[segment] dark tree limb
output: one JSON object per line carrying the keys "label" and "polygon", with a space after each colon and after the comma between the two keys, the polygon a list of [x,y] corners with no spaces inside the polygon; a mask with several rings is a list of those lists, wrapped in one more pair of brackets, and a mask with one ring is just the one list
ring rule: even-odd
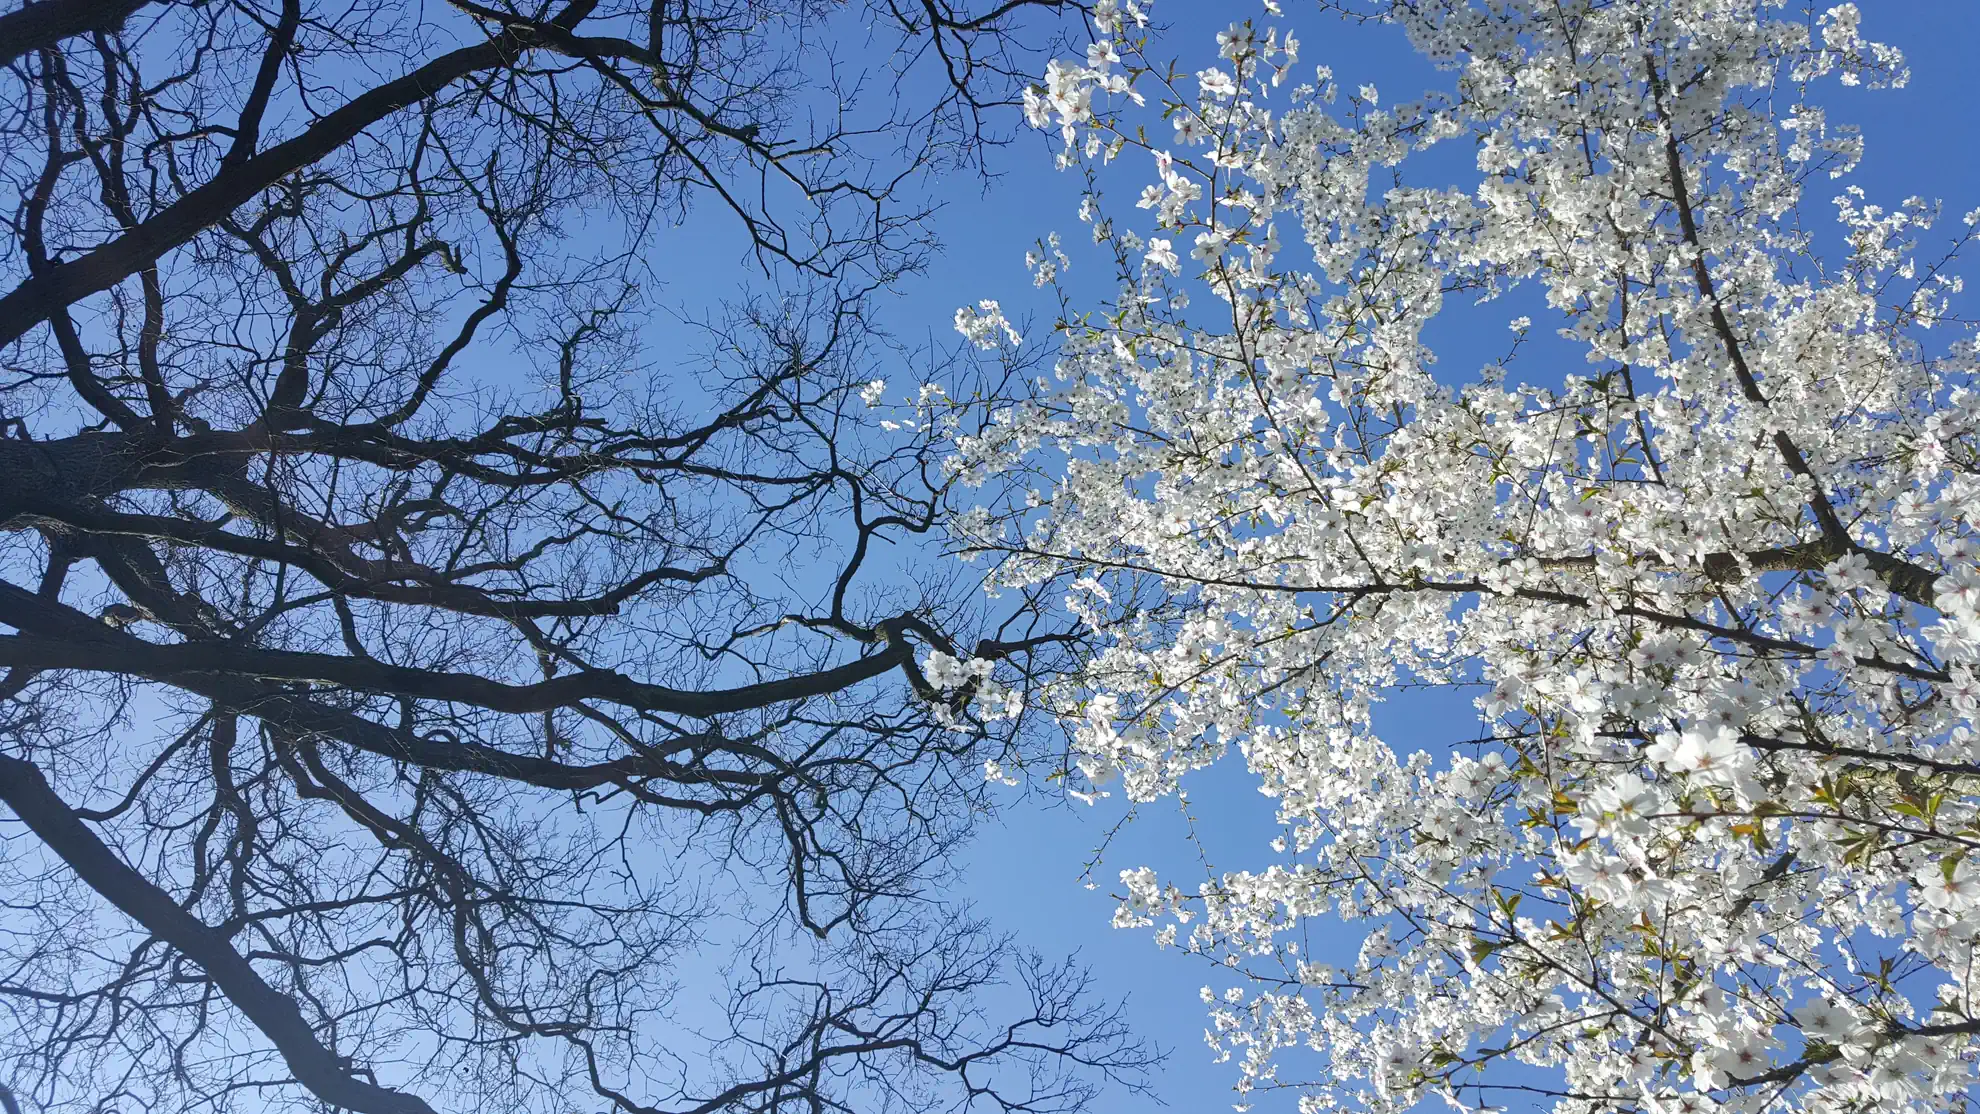
{"label": "dark tree limb", "polygon": [[28,828],[101,897],[201,967],[233,1004],[274,1044],[299,1082],[328,1104],[368,1114],[436,1114],[421,1098],[359,1079],[349,1072],[347,1062],[323,1045],[292,999],[273,988],[219,933],[184,910],[173,898],[118,858],[52,790],[39,768],[26,760],[0,755],[0,796]]}
{"label": "dark tree limb", "polygon": [[149,0],[38,0],[0,16],[0,67],[4,67],[24,56],[53,47],[65,39],[89,33],[111,33],[121,28],[129,17]]}

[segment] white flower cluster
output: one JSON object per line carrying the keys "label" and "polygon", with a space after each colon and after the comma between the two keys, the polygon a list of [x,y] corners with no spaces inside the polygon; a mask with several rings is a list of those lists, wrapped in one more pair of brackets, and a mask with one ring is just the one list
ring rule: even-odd
{"label": "white flower cluster", "polygon": [[[1220,35],[1214,69],[1155,65],[1122,30],[1140,11],[1110,4],[1087,64],[1056,63],[1028,103],[1034,123],[1062,129],[1072,163],[1144,148],[1156,170],[1134,213],[1092,196],[1084,213],[1114,256],[1122,288],[1106,311],[1068,315],[1058,374],[958,445],[958,475],[986,490],[970,543],[1034,597],[1054,582],[1103,647],[1044,696],[1076,737],[1075,786],[1113,782],[1136,802],[1178,792],[1185,775],[1236,750],[1277,805],[1279,862],[1185,890],[1147,870],[1125,872],[1118,924],[1147,927],[1256,981],[1209,994],[1212,1044],[1239,1063],[1242,1091],[1298,1086],[1302,1111],[1407,1111],[1425,1099],[1556,1111],[1947,1111],[1967,1108],[1980,1046],[1980,735],[1980,399],[1972,334],[1948,311],[1964,226],[1939,258],[1919,255],[1936,207],[1805,195],[1855,163],[1861,144],[1800,97],[1817,77],[1871,85],[1903,80],[1902,59],[1862,37],[1853,5],[1812,17],[1777,0],[1430,0],[1377,6],[1452,80],[1419,100],[1338,93],[1328,72],[1273,101],[1297,49],[1291,34],[1241,23]],[[1400,686],[1471,693],[1482,726],[1457,728],[1443,755],[1397,753],[1371,715]],[[1425,330],[1442,313],[1473,322],[1501,297],[1522,308],[1505,354],[1473,377],[1436,376]],[[1309,961],[1297,941],[1322,916],[1365,927],[1359,958],[1339,971]],[[1411,156],[1442,143],[1475,152],[1476,178],[1459,186],[1410,184]],[[1810,268],[1824,212],[1840,216],[1844,255]]]}
{"label": "white flower cluster", "polygon": [[[1015,718],[1023,711],[1022,694],[999,683],[993,677],[995,662],[979,658],[957,658],[937,650],[928,650],[921,664],[922,675],[935,692],[947,695],[965,693],[973,711],[979,720],[990,721]],[[1005,776],[1001,766],[992,761],[985,769],[988,780],[1004,780]]]}
{"label": "white flower cluster", "polygon": [[[1129,96],[1140,105],[1139,95],[1133,92],[1131,76],[1113,69],[1121,60],[1113,38],[1102,38],[1088,47],[1086,64],[1055,59],[1048,64],[1042,84],[1025,90],[1024,108],[1027,121],[1038,129],[1058,125],[1069,147],[1074,141],[1079,127],[1092,122],[1092,96],[1096,91]],[[1089,12],[1091,20],[1103,36],[1117,36],[1148,25],[1147,7],[1152,0],[1096,0]]]}
{"label": "white flower cluster", "polygon": [[956,331],[978,347],[986,350],[999,348],[1007,343],[1014,348],[1021,343],[1021,337],[1003,314],[997,301],[985,299],[976,308],[962,307],[955,311],[954,324]]}

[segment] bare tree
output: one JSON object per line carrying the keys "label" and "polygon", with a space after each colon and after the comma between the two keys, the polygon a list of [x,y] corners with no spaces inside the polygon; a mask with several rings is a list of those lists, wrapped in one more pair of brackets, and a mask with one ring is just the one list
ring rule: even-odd
{"label": "bare tree", "polygon": [[[928,249],[920,176],[972,163],[1023,56],[1014,2],[971,13],[935,0],[845,12],[832,0],[695,0],[531,6],[49,0],[0,15],[0,172],[12,193],[0,282],[0,796],[17,820],[0,823],[0,1070],[31,1107],[74,1110],[333,1107],[377,1114],[471,1108],[678,1111],[1079,1107],[1100,1079],[1133,1075],[1143,1054],[1072,969],[1031,961],[935,895],[951,849],[983,807],[981,764],[1014,742],[957,724],[967,692],[937,691],[916,667],[923,651],[1022,658],[1030,641],[962,640],[971,617],[938,582],[872,575],[876,547],[935,527],[944,484],[926,438],[872,429],[858,391],[892,352],[861,299],[913,270]],[[734,219],[769,288],[696,332],[658,326],[651,277],[684,274],[676,229],[689,208]]]}

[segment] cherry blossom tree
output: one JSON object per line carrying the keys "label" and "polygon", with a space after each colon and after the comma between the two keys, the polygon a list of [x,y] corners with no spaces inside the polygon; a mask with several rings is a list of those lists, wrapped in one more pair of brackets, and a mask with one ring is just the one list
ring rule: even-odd
{"label": "cherry blossom tree", "polygon": [[[1102,1],[1086,58],[1053,63],[1026,106],[1092,185],[1081,215],[1120,283],[1107,305],[1066,304],[1057,367],[974,426],[956,422],[957,469],[982,492],[965,540],[1005,587],[1075,614],[1084,640],[1072,668],[1023,696],[1066,726],[1072,791],[1145,801],[1187,793],[1191,771],[1240,756],[1276,808],[1275,862],[1187,889],[1149,869],[1123,871],[1118,918],[1242,975],[1209,1001],[1211,1044],[1237,1063],[1239,1092],[1295,1091],[1302,1111],[1410,1109],[1420,1103],[1562,1111],[1961,1110],[1969,1105],[1980,1032],[1975,936],[1980,930],[1980,566],[1980,411],[1973,331],[1955,315],[1957,253],[1973,230],[1922,198],[1875,201],[1849,183],[1862,145],[1823,108],[1835,87],[1901,83],[1898,53],[1861,36],[1855,5],[1809,10],[1782,0],[1404,0],[1322,6],[1392,26],[1448,78],[1441,89],[1399,104],[1300,64],[1298,29],[1281,17],[1233,23],[1195,66],[1164,63],[1141,6]],[[1377,730],[1376,707],[1434,688],[1469,697],[1477,713],[1429,753]],[[1504,338],[1477,372],[1434,368],[1433,325]],[[1336,916],[1365,932],[1351,962],[1322,964],[1301,941]],[[1012,344],[997,305],[960,312],[957,327],[988,348]],[[1041,285],[1058,284],[1072,249],[1049,241],[1033,258]],[[1154,173],[1130,206],[1115,184]]]}

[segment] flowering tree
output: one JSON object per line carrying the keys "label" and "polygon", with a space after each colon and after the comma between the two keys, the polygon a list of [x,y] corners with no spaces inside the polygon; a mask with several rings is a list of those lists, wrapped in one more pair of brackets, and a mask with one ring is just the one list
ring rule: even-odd
{"label": "flowering tree", "polygon": [[[1805,12],[1776,0],[1394,0],[1358,14],[1395,24],[1452,81],[1405,105],[1295,76],[1298,41],[1284,26],[1231,25],[1194,79],[1156,64],[1142,11],[1103,0],[1085,63],[1055,63],[1027,104],[1094,184],[1082,216],[1119,266],[1120,294],[1099,312],[1066,314],[1059,372],[957,439],[963,477],[989,490],[967,542],[1032,599],[1064,598],[1090,638],[1076,669],[1028,696],[1069,725],[1073,790],[1146,800],[1186,791],[1185,775],[1237,750],[1278,808],[1280,862],[1184,891],[1148,870],[1125,872],[1118,919],[1250,976],[1211,1001],[1211,1043],[1241,1062],[1240,1090],[1297,1089],[1302,1110],[1402,1110],[1428,1099],[1573,1111],[1966,1109],[1980,1037],[1974,939],[1980,920],[1980,752],[1971,721],[1980,700],[1980,447],[1972,333],[1949,313],[1953,257],[1976,221],[1916,248],[1937,210],[1918,198],[1888,209],[1843,186],[1860,146],[1808,97],[1822,86],[1901,83],[1902,58],[1859,35],[1854,5]],[[1370,709],[1402,687],[1454,689],[1474,698],[1479,720],[1439,755],[1402,753],[1375,729]],[[1519,307],[1503,357],[1471,376],[1434,373],[1426,332],[1442,313],[1469,328]],[[1366,926],[1358,960],[1329,968],[1298,947],[1303,928],[1329,914]],[[1413,185],[1413,169],[1454,145],[1475,152],[1476,177]],[[1101,186],[1151,161],[1156,175],[1131,210],[1110,206]],[[1007,344],[995,305],[957,322],[985,346]]]}

